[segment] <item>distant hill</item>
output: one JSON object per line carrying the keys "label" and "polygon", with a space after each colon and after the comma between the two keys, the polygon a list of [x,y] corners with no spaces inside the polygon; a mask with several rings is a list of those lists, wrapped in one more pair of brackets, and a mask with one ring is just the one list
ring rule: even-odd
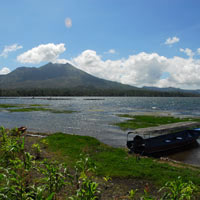
{"label": "distant hill", "polygon": [[119,83],[98,78],[76,68],[69,63],[65,64],[57,64],[49,63],[45,65],[38,68],[34,67],[20,67],[16,69],[10,73],[6,75],[0,75],[0,96],[200,96],[200,92],[195,92],[195,93],[172,88],[170,89],[150,88],[148,87],[143,88],[139,88],[132,86]]}
{"label": "distant hill", "polygon": [[143,86],[143,89],[152,91],[167,92],[174,92],[189,93],[196,94],[200,94],[200,90],[196,89],[198,90],[189,90],[177,88],[171,87],[164,88],[154,87],[149,87],[145,86],[144,88]]}

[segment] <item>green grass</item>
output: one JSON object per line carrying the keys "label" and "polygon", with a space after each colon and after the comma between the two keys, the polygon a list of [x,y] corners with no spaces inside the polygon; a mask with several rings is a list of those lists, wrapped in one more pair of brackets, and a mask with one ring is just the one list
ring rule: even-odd
{"label": "green grass", "polygon": [[0,104],[0,108],[8,108],[19,107],[23,105],[21,104]]}
{"label": "green grass", "polygon": [[31,104],[28,106],[35,107],[46,106],[50,106],[47,104]]}
{"label": "green grass", "polygon": [[129,177],[152,181],[156,184],[161,185],[167,181],[176,179],[178,176],[182,176],[184,180],[188,181],[189,180],[193,181],[195,184],[200,185],[200,168],[193,170],[185,167],[179,168],[168,165],[170,164],[159,163],[153,159],[149,158],[142,158],[138,162],[133,155],[129,155],[126,150],[119,148],[114,148],[101,143],[97,140],[91,137],[85,136],[68,135],[66,134],[58,133],[49,136],[45,139],[48,143],[48,148],[50,152],[54,152],[56,155],[56,159],[66,162],[69,166],[73,166],[78,159],[81,153],[88,154],[92,160],[96,163],[97,167],[97,171],[98,175],[116,177],[120,177],[127,178]]}
{"label": "green grass", "polygon": [[22,108],[10,109],[7,111],[12,112],[25,112],[40,111],[50,111],[50,109],[46,108],[38,107],[40,108],[34,107],[28,107],[26,108]]}
{"label": "green grass", "polygon": [[56,110],[48,108],[38,107],[33,106],[31,107],[20,108],[8,109],[9,112],[29,112],[40,111],[45,112],[58,113],[56,114],[60,113],[61,115],[61,113],[65,114],[69,114],[77,111],[65,110]]}
{"label": "green grass", "polygon": [[124,114],[122,115],[117,115],[120,117],[129,118],[131,119],[126,120],[123,122],[116,123],[114,124],[118,126],[123,130],[132,129],[136,129],[141,128],[152,127],[167,124],[175,123],[179,122],[194,121],[198,121],[198,119],[186,118],[177,118],[169,116],[159,116],[141,115],[137,115],[133,116],[133,115]]}
{"label": "green grass", "polygon": [[19,107],[23,107],[25,106],[30,107],[28,106],[32,107],[35,107],[48,106],[48,104],[26,104],[28,105],[22,104],[0,104],[0,108],[8,108]]}
{"label": "green grass", "polygon": [[26,104],[28,105],[22,104],[0,104],[0,108],[4,108],[8,110],[6,111],[13,112],[32,112],[36,111],[49,112],[57,114],[68,114],[73,113],[78,111],[66,110],[58,110],[42,107],[45,106],[50,106],[47,104]]}

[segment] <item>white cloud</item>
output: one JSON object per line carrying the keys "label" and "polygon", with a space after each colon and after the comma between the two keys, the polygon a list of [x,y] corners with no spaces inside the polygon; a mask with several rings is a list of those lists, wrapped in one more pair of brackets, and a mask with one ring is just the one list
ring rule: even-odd
{"label": "white cloud", "polygon": [[12,44],[14,45],[5,46],[1,54],[0,55],[0,56],[7,57],[10,52],[13,52],[18,50],[19,49],[24,48],[22,46],[17,44]]}
{"label": "white cloud", "polygon": [[111,49],[106,52],[104,53],[107,54],[116,54],[116,50],[115,49]]}
{"label": "white cloud", "polygon": [[171,37],[173,38],[168,37],[170,38],[166,39],[165,44],[167,45],[171,45],[180,41],[181,40],[177,37]]}
{"label": "white cloud", "polygon": [[199,89],[200,83],[200,79],[199,75],[200,69],[200,59],[194,59],[191,57],[195,54],[189,49],[181,49],[181,51],[187,54],[189,58],[176,57],[170,58],[165,57],[160,55],[156,53],[150,53],[142,52],[134,55],[130,55],[129,57],[116,60],[109,60],[111,59],[104,60],[101,55],[97,54],[97,52],[93,50],[86,50],[76,57],[71,59],[70,61],[65,59],[60,59],[58,56],[66,50],[65,46],[62,42],[61,44],[44,44],[34,48],[18,56],[17,60],[23,63],[31,63],[35,64],[39,63],[43,61],[47,62],[60,63],[62,64],[69,63],[86,72],[95,76],[105,79],[140,87],[145,86],[170,87],[176,87],[188,89]]}
{"label": "white cloud", "polygon": [[191,58],[196,54],[191,50],[192,49],[186,48],[186,49],[180,48],[180,51],[184,53]]}
{"label": "white cloud", "polygon": [[200,48],[197,49],[197,54],[200,55]]}
{"label": "white cloud", "polygon": [[71,65],[71,61],[70,61],[66,59],[57,59],[53,61],[52,62],[52,63],[63,64],[70,63]]}
{"label": "white cloud", "polygon": [[4,75],[10,73],[12,71],[8,68],[6,67],[2,67],[4,68],[0,69],[0,75]]}
{"label": "white cloud", "polygon": [[65,25],[67,28],[71,28],[72,24],[72,22],[71,18],[66,18],[65,21]]}
{"label": "white cloud", "polygon": [[41,62],[52,62],[58,59],[59,55],[65,51],[66,50],[65,46],[66,45],[62,43],[58,44],[48,43],[50,44],[42,44],[27,51],[17,57],[17,60],[22,63],[28,63],[37,64]]}
{"label": "white cloud", "polygon": [[[195,89],[199,88],[200,82],[199,71],[200,73],[200,60],[191,59],[187,59],[179,57],[168,58],[163,56],[161,56],[156,53],[148,53],[142,52],[135,55],[130,55],[127,59],[111,60],[103,60],[95,51],[91,50],[87,50],[82,52],[79,56],[71,60],[74,65],[78,68],[84,71],[95,76],[109,80],[115,81],[140,87],[143,86],[171,87],[176,87],[188,89]],[[163,74],[167,74],[169,75],[163,79]]]}
{"label": "white cloud", "polygon": [[79,68],[89,73],[98,77],[127,84],[140,86],[145,85],[154,84],[162,75],[164,68],[166,64],[166,58],[155,53],[149,54],[143,52],[139,54],[130,56],[126,59],[114,60],[109,60],[103,61],[99,55],[97,55],[95,51],[91,50],[87,50],[83,52],[78,56],[71,61]]}
{"label": "white cloud", "polygon": [[175,87],[177,87],[189,89],[199,89],[200,81],[199,73],[200,69],[200,60],[188,59],[183,58],[179,57],[175,57],[171,59],[168,59],[168,67],[167,69],[170,74],[170,77],[166,79],[164,85]]}

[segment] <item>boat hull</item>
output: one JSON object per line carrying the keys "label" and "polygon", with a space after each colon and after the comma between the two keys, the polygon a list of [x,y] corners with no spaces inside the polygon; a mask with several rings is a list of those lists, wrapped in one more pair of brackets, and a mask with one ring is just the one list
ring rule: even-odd
{"label": "boat hull", "polygon": [[197,139],[200,135],[199,131],[192,130],[188,130],[186,131],[182,131],[174,133],[159,136],[147,139],[144,139],[140,136],[135,136],[132,141],[127,141],[127,146],[130,150],[132,152],[146,156],[148,156],[159,157],[168,155],[182,151],[199,146],[197,140]]}
{"label": "boat hull", "polygon": [[157,157],[166,156],[180,152],[194,148],[200,147],[199,146],[199,145],[197,141],[195,140],[191,140],[193,141],[189,141],[186,143],[174,146],[173,146],[166,148],[153,149],[149,150],[148,149],[144,152],[137,152],[142,155],[147,156]]}

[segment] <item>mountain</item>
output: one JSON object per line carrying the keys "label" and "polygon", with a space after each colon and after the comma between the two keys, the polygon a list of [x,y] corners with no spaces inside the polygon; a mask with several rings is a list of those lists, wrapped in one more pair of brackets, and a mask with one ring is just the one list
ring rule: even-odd
{"label": "mountain", "polygon": [[98,78],[91,75],[74,67],[70,63],[64,64],[57,64],[49,63],[39,68],[31,67],[20,67],[10,73],[6,75],[0,75],[0,88],[3,89],[42,89],[49,88],[47,89],[66,88],[71,88],[69,89],[81,87],[87,88],[104,89],[124,89],[128,90],[136,88],[131,86],[119,83]]}
{"label": "mountain", "polygon": [[154,87],[150,87],[144,86],[143,89],[153,91],[166,92],[170,92],[189,93],[196,94],[200,94],[200,90],[196,89],[198,90],[190,90],[177,88],[171,87],[164,88]]}
{"label": "mountain", "polygon": [[57,64],[49,63],[45,65],[38,68],[34,67],[20,67],[16,69],[10,73],[6,75],[0,75],[0,96],[164,96],[200,96],[200,92],[196,93],[185,91],[175,88],[151,88],[147,87],[143,88],[139,88],[132,86],[123,84],[116,82],[110,81],[95,77],[83,71],[76,68],[69,63],[65,64]]}

